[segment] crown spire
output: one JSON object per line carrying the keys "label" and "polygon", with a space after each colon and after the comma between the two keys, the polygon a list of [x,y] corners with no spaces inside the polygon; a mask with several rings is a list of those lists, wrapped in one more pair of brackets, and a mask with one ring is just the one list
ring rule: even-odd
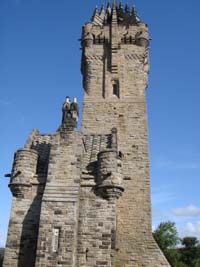
{"label": "crown spire", "polygon": [[132,13],[135,15],[137,15],[137,12],[135,4],[132,9]]}
{"label": "crown spire", "polygon": [[113,7],[116,8],[117,6],[117,0],[113,0]]}
{"label": "crown spire", "polygon": [[113,1],[112,16],[112,23],[117,23],[117,1],[115,0]]}

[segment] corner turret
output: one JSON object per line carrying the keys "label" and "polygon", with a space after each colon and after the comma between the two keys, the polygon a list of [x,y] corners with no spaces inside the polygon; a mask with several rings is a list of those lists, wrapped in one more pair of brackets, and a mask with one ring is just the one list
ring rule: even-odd
{"label": "corner turret", "polygon": [[124,190],[123,184],[122,169],[122,154],[119,150],[118,152],[117,137],[117,129],[113,127],[111,137],[111,148],[100,151],[97,156],[98,160],[97,161],[97,183],[96,187],[98,192],[102,197],[107,198],[119,198],[122,194]]}
{"label": "corner turret", "polygon": [[38,154],[36,150],[24,148],[19,150],[15,153],[13,166],[12,170],[10,183],[9,186],[12,193],[14,197],[24,198],[28,196],[29,189],[31,188],[32,184],[33,177],[36,175],[37,169],[38,158]]}

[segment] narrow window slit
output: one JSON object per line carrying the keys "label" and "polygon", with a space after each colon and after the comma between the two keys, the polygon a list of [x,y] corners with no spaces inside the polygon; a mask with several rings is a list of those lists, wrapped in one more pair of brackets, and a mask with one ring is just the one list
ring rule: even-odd
{"label": "narrow window slit", "polygon": [[118,97],[119,99],[119,85],[118,81],[114,81],[113,84],[113,95]]}

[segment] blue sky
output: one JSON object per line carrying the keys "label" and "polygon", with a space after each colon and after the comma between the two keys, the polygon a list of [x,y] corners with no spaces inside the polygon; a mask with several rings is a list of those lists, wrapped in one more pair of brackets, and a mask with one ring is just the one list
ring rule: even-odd
{"label": "blue sky", "polygon": [[[199,87],[200,83],[200,30],[199,1],[173,0],[164,1],[156,0],[151,1],[143,0],[128,1],[130,5],[136,4],[139,13],[143,20],[149,24],[151,37],[151,69],[147,93],[148,107],[152,191],[153,227],[162,221],[171,220],[176,222],[180,235],[197,235],[200,239],[200,201],[199,197],[200,185],[200,138],[200,127],[199,123],[200,107],[199,103],[200,95]],[[89,20],[93,12],[95,5],[101,6],[102,1],[98,0],[73,1],[63,0],[0,0],[0,7],[0,119],[1,123],[0,140],[1,161],[0,172],[0,246],[5,243],[7,227],[11,204],[11,194],[8,188],[8,178],[4,178],[4,174],[11,171],[14,151],[23,146],[29,134],[33,128],[37,128],[43,133],[50,133],[55,131],[60,124],[61,116],[61,106],[66,95],[77,96],[80,104],[82,100],[83,93],[80,69],[80,59],[81,55],[79,39],[81,35],[82,24]]]}

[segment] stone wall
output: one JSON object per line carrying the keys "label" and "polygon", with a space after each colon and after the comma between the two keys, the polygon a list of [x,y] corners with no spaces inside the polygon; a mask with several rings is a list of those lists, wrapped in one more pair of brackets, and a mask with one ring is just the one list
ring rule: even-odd
{"label": "stone wall", "polygon": [[116,208],[115,199],[106,200],[99,196],[95,194],[94,190],[90,187],[85,187],[81,189],[80,198],[80,211],[79,220],[78,243],[78,266],[109,266],[109,267],[113,266],[113,262],[115,251],[115,245],[116,223]]}
{"label": "stone wall", "polygon": [[[75,130],[64,133],[58,132],[54,137],[52,141],[48,170],[47,181],[43,197],[40,219],[39,233],[37,250],[36,263],[36,267],[51,266],[57,266],[68,267],[77,266],[77,260],[76,256],[77,244],[78,219],[79,215],[79,196],[82,150],[82,141],[79,134]],[[54,237],[56,229],[58,232],[58,236]],[[58,241],[54,241],[56,237]]]}

